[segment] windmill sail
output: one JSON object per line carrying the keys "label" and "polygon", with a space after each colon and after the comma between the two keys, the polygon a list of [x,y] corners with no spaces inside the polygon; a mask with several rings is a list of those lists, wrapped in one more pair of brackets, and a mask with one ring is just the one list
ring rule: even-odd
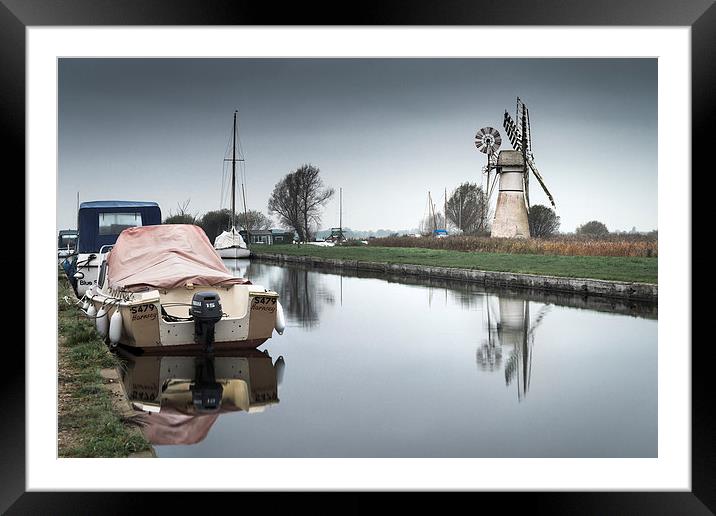
{"label": "windmill sail", "polygon": [[556,208],[554,200],[551,194],[547,188],[541,175],[538,171],[534,162],[531,156],[528,156],[527,160],[527,164],[532,171],[545,192],[549,199],[553,207]]}
{"label": "windmill sail", "polygon": [[505,111],[504,116],[503,125],[510,141],[514,150],[521,150],[521,137],[520,132],[515,123],[507,111]]}

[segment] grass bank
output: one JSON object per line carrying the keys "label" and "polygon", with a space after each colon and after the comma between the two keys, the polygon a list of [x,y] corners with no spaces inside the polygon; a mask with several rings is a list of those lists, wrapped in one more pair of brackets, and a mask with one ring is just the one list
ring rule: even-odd
{"label": "grass bank", "polygon": [[469,252],[406,247],[348,246],[325,247],[309,245],[275,245],[254,248],[257,252],[318,257],[332,259],[357,260],[371,262],[396,263],[458,268],[576,278],[585,278],[629,282],[658,283],[658,259],[646,257],[581,256],[540,255],[499,253]]}
{"label": "grass bank", "polygon": [[100,373],[101,369],[121,366],[119,359],[109,351],[107,347],[100,339],[91,323],[80,314],[78,308],[65,302],[63,296],[75,299],[66,279],[58,278],[58,327],[59,336],[58,359],[58,452],[60,457],[124,457],[152,449],[131,419],[123,417],[113,403],[111,391],[107,388],[107,382]]}

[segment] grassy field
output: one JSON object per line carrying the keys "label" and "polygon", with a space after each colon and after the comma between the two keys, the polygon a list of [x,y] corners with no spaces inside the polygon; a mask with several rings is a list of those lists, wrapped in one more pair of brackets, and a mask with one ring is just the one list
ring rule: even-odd
{"label": "grassy field", "polygon": [[125,457],[135,453],[150,450],[150,446],[132,422],[123,418],[113,405],[110,393],[100,372],[101,368],[112,368],[120,365],[119,359],[111,353],[96,333],[93,324],[80,315],[79,309],[62,300],[63,295],[75,300],[66,278],[60,277],[58,288],[59,361],[58,372],[58,437],[59,457]]}
{"label": "grassy field", "polygon": [[279,253],[293,255],[314,256],[323,258],[356,260],[387,263],[397,263],[449,267],[556,276],[653,283],[658,283],[658,259],[650,257],[574,256],[466,252],[417,248],[386,247],[370,246],[323,247],[310,245],[275,245],[271,246],[252,248],[258,252]]}

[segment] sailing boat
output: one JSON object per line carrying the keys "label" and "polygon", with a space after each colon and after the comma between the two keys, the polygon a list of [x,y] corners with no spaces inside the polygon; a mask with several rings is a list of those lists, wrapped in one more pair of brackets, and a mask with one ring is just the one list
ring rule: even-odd
{"label": "sailing boat", "polygon": [[[235,207],[236,161],[245,161],[241,156],[238,160],[236,156],[237,115],[237,111],[234,111],[233,122],[232,145],[232,156],[231,160],[232,165],[231,184],[231,218],[230,223],[231,227],[217,236],[214,242],[214,247],[221,258],[246,258],[250,256],[250,251],[240,233],[236,230],[235,223],[236,205]],[[245,191],[244,193],[244,212],[246,212]]]}

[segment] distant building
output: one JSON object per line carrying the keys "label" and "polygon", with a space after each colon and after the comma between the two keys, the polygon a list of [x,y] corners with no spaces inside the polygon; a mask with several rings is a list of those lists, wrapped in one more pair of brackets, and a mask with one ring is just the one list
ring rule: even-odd
{"label": "distant building", "polygon": [[293,242],[295,238],[295,233],[292,231],[288,231],[280,229],[273,229],[269,230],[254,230],[250,232],[250,238],[247,237],[247,232],[244,230],[239,231],[243,239],[250,245],[255,244],[264,245],[285,244],[289,244]]}
{"label": "distant building", "polygon": [[346,237],[342,228],[330,228],[331,234],[325,238],[325,241],[330,242],[341,242],[346,240]]}

